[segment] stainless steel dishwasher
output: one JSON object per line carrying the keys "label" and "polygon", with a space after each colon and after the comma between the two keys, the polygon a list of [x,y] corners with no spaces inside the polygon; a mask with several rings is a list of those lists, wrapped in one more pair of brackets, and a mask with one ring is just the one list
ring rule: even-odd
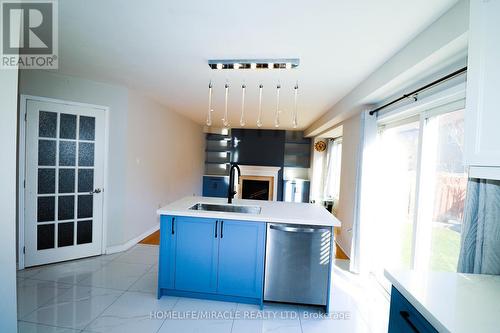
{"label": "stainless steel dishwasher", "polygon": [[320,305],[326,305],[326,301],[330,260],[331,234],[331,227],[326,227],[284,224],[276,224],[268,223],[267,230],[264,301],[270,301],[296,303]]}

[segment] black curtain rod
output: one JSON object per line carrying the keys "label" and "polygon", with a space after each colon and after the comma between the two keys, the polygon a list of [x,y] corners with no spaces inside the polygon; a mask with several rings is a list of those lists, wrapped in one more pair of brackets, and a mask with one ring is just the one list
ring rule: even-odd
{"label": "black curtain rod", "polygon": [[416,97],[415,95],[432,87],[446,81],[451,79],[467,71],[467,66],[462,68],[445,76],[434,81],[411,92],[407,94],[405,94],[398,98],[375,109],[369,112],[370,115],[373,115],[379,111],[403,100],[412,97]]}

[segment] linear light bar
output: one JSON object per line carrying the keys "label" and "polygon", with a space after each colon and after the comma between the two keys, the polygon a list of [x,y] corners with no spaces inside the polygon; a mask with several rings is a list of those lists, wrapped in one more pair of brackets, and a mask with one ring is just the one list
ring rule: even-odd
{"label": "linear light bar", "polygon": [[300,62],[299,58],[295,58],[291,59],[238,59],[216,60],[208,60],[208,64],[210,68],[214,70],[223,69],[292,69],[298,67]]}

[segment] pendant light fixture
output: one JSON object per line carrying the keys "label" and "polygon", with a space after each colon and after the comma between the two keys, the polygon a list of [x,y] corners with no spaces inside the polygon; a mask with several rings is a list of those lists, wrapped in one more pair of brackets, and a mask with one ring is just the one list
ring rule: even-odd
{"label": "pendant light fixture", "polygon": [[[282,86],[280,82],[276,86],[276,99],[274,123],[274,127],[279,128],[281,125],[281,90]],[[223,128],[227,129],[230,127],[229,114],[229,84],[227,80],[224,86],[225,90],[224,103],[224,114],[222,120]],[[293,88],[293,98],[292,123],[293,128],[298,128],[298,83],[297,81]],[[208,86],[209,89],[208,94],[208,104],[206,122],[206,126],[212,126],[213,124],[212,114],[214,111],[212,103],[213,103],[213,85],[211,80]],[[245,106],[246,100],[246,83],[241,84],[241,101],[240,118],[239,123],[240,127],[246,127],[246,121]],[[263,98],[263,84],[259,84],[258,101],[258,112],[256,125],[258,129],[263,127],[263,112],[262,108]]]}
{"label": "pendant light fixture", "polygon": [[258,114],[257,123],[257,127],[260,128],[262,127],[262,100],[263,86],[261,83],[259,86],[259,99]]}
{"label": "pendant light fixture", "polygon": [[242,86],[242,91],[241,108],[240,125],[240,126],[244,127],[245,125],[244,115],[245,99],[246,86],[244,83]]}
{"label": "pendant light fixture", "polygon": [[280,93],[281,85],[279,84],[277,85],[276,102],[276,109],[275,122],[275,126],[277,129],[280,125]]}
{"label": "pendant light fixture", "polygon": [[294,69],[298,67],[300,63],[300,59],[296,58],[281,58],[279,59],[228,59],[208,60],[209,67],[213,70],[290,70]]}
{"label": "pendant light fixture", "polygon": [[211,115],[213,111],[212,106],[212,83],[210,80],[209,87],[209,93],[208,106],[206,124],[207,126],[211,126],[212,124],[212,119]]}
{"label": "pendant light fixture", "polygon": [[223,123],[223,125],[225,128],[229,127],[228,112],[228,97],[229,85],[227,82],[225,85],[225,107],[224,118],[222,119]]}
{"label": "pendant light fixture", "polygon": [[297,114],[298,112],[297,108],[298,92],[298,83],[296,83],[296,84],[294,87],[294,107],[292,123],[293,124],[293,128],[297,128],[298,126]]}

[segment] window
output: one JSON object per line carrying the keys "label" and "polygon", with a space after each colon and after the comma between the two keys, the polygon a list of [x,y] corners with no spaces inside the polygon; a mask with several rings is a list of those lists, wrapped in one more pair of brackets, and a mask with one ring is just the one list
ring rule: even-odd
{"label": "window", "polygon": [[420,266],[434,271],[456,271],[459,256],[461,223],[463,215],[467,182],[467,175],[463,160],[464,134],[464,110],[457,111],[426,118],[422,155],[420,202],[420,214],[418,224],[421,229],[420,234],[421,245]]}
{"label": "window", "polygon": [[372,269],[375,276],[380,277],[384,268],[391,267],[424,269],[436,271],[456,271],[460,245],[460,233],[466,190],[467,176],[463,161],[464,133],[464,111],[455,105],[425,112],[408,119],[381,125],[379,129],[378,142],[378,178],[376,182],[381,195],[377,197],[376,236],[380,241],[373,247],[376,254]]}
{"label": "window", "polygon": [[380,242],[380,252],[378,256],[382,261],[380,267],[395,266],[406,268],[410,268],[411,264],[413,221],[415,213],[415,194],[417,174],[418,147],[420,124],[418,120],[387,128],[380,132],[380,176],[378,186],[383,194],[379,199],[378,219],[381,223],[381,229],[377,228],[378,232],[382,232],[381,239],[392,240],[388,242]]}
{"label": "window", "polygon": [[328,142],[327,153],[325,164],[324,199],[333,199],[334,201],[338,201],[340,189],[340,177],[341,165],[342,145],[342,141],[341,137],[336,139],[330,139]]}

